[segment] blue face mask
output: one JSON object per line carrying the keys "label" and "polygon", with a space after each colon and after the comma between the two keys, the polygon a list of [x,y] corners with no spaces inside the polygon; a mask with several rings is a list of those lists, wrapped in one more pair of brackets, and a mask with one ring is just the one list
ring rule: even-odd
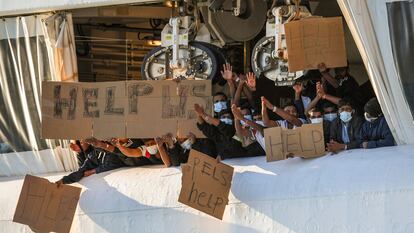
{"label": "blue face mask", "polygon": [[220,119],[220,121],[228,125],[232,125],[233,124],[233,120],[228,118],[224,118]]}
{"label": "blue face mask", "polygon": [[352,113],[350,112],[344,111],[340,113],[340,118],[343,122],[347,123],[348,122],[352,119]]}
{"label": "blue face mask", "polygon": [[[244,118],[248,120],[252,121],[252,116],[250,115],[244,115]],[[242,120],[240,122],[242,126],[247,126],[246,122]]]}
{"label": "blue face mask", "polygon": [[227,109],[227,102],[225,101],[220,101],[215,103],[214,104],[214,112],[218,113],[222,111],[223,110]]}
{"label": "blue face mask", "polygon": [[328,114],[324,114],[324,120],[329,121],[330,121],[330,122],[335,120],[337,118],[337,114],[335,113],[326,113]]}

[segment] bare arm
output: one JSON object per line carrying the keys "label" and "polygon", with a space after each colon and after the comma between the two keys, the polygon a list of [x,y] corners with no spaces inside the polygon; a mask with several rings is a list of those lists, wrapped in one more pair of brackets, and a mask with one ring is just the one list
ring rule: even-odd
{"label": "bare arm", "polygon": [[318,68],[323,77],[329,83],[335,88],[338,88],[339,86],[339,82],[333,77],[330,74],[327,70],[326,65],[323,63],[322,63],[318,65]]}
{"label": "bare arm", "polygon": [[232,66],[230,64],[226,63],[227,64],[223,64],[223,69],[221,72],[223,78],[227,81],[229,88],[230,93],[230,97],[232,100],[232,102],[236,91],[236,86],[234,81],[233,78]]}
{"label": "bare arm", "polygon": [[232,102],[232,106],[234,103],[236,106],[240,106],[240,102],[242,90],[243,90],[244,82],[243,80],[240,80],[238,84],[238,86]]}
{"label": "bare arm", "polygon": [[[262,96],[262,101],[264,102],[266,107],[274,112],[287,121],[292,124],[299,127],[300,125],[301,127],[302,123],[299,119],[292,115],[291,115],[283,110],[279,108],[278,108],[271,104],[268,100],[263,97]],[[265,124],[266,126],[266,123]]]}
{"label": "bare arm", "polygon": [[246,122],[247,119],[244,119],[243,115],[241,113],[239,108],[234,104],[233,104],[231,108],[234,116],[235,118],[235,127],[237,136],[241,137],[250,135],[249,134],[249,130],[245,129],[241,126],[241,122],[240,121],[242,120]]}
{"label": "bare arm", "polygon": [[268,104],[267,98],[266,100],[265,97],[262,96],[262,118],[263,122],[266,127],[276,127],[280,125],[275,121],[270,120],[267,112],[267,108],[266,104]]}
{"label": "bare arm", "polygon": [[[253,91],[257,90],[255,88],[256,84],[255,83],[256,78],[254,74],[255,73],[250,72],[246,74],[247,80],[246,84],[247,88],[246,89],[244,85],[243,92],[244,94],[248,100],[249,103],[251,107],[255,106],[255,103],[253,99],[252,91]],[[253,80],[255,81],[250,81],[250,85],[251,83],[253,86],[252,82],[254,82],[254,86],[255,87],[250,87],[249,84],[249,80]]]}
{"label": "bare arm", "polygon": [[170,167],[171,165],[170,158],[166,150],[164,145],[164,141],[161,138],[157,137],[156,139],[155,137],[155,142],[156,142],[161,159],[166,167]]}
{"label": "bare arm", "polygon": [[310,109],[314,108],[321,99],[322,97],[321,92],[325,92],[323,91],[323,87],[321,83],[319,82],[317,82],[316,85],[316,94],[317,94],[314,99],[313,99],[305,110],[305,114],[307,115]]}
{"label": "bare arm", "polygon": [[205,113],[203,108],[197,104],[195,104],[194,107],[195,110],[198,115],[199,119],[198,120],[199,122],[202,121],[201,123],[205,122],[212,125],[217,126],[220,124],[220,120],[213,117]]}
{"label": "bare arm", "polygon": [[318,97],[319,95],[321,99],[325,99],[335,104],[336,105],[338,105],[340,100],[342,99],[335,96],[330,95],[325,93],[324,89],[319,85],[319,89],[317,83],[317,88],[318,88],[317,93]]}
{"label": "bare arm", "polygon": [[140,148],[128,148],[123,146],[119,144],[117,144],[117,148],[121,151],[121,153],[128,157],[139,157],[143,156],[142,152]]}

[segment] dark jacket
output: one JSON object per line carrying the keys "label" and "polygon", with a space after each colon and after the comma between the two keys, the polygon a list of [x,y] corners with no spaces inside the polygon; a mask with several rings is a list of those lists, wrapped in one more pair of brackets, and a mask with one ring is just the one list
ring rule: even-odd
{"label": "dark jacket", "polygon": [[62,180],[64,184],[69,184],[80,181],[84,177],[84,172],[88,170],[95,169],[97,174],[103,172],[113,170],[124,166],[123,162],[119,158],[119,156],[113,153],[105,152],[104,150],[93,148],[87,155],[86,159],[80,168],[76,171],[68,175],[63,177]]}
{"label": "dark jacket", "polygon": [[367,122],[367,121],[363,123],[361,131],[361,136],[360,147],[362,143],[363,142],[368,142],[368,148],[375,148],[380,147],[393,146],[395,145],[393,136],[385,119],[382,115],[381,117],[372,122]]}
{"label": "dark jacket", "polygon": [[197,127],[201,130],[206,137],[210,139],[215,143],[218,154],[224,159],[227,158],[237,157],[241,157],[246,156],[243,148],[240,142],[232,137],[235,135],[235,129],[234,125],[227,125],[221,121],[217,127],[204,122],[201,124],[197,123]]}
{"label": "dark jacket", "polygon": [[[363,122],[361,118],[355,115],[354,115],[351,120],[351,121],[347,123],[349,124],[347,130],[348,130],[348,134],[350,141],[347,145],[347,149],[352,149],[359,148],[361,137],[361,130],[362,124]],[[342,129],[343,125],[342,121],[339,117],[331,123],[330,135],[330,139],[336,141],[340,143],[344,143],[342,139]]]}
{"label": "dark jacket", "polygon": [[[181,147],[180,143],[176,142],[174,146],[175,147],[171,149],[167,147],[167,152],[169,156],[171,163],[172,166],[178,166],[182,163],[187,163],[188,158],[189,156],[190,150],[186,150]],[[193,149],[210,156],[210,157],[215,158],[217,157],[217,150],[213,141],[209,139],[204,138],[202,139],[196,139],[196,142],[192,145],[192,149]]]}

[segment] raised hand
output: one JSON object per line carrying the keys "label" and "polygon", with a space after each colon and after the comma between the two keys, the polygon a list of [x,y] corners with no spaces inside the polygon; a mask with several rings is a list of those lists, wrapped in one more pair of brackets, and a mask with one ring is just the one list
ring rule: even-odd
{"label": "raised hand", "polygon": [[231,107],[231,109],[235,119],[239,120],[243,120],[244,118],[244,116],[242,114],[240,109],[234,104]]}
{"label": "raised hand", "polygon": [[203,116],[204,114],[204,109],[198,104],[194,104],[194,109],[198,115],[199,116]]}
{"label": "raised hand", "polygon": [[191,131],[187,136],[187,138],[189,138],[193,143],[197,140],[196,139],[195,133],[194,135]]}
{"label": "raised hand", "polygon": [[111,139],[111,144],[116,147],[117,147],[121,146],[120,142],[118,138],[115,138]]}
{"label": "raised hand", "polygon": [[256,78],[253,72],[250,72],[246,74],[247,80],[247,86],[253,91],[257,90],[256,89]]}
{"label": "raised hand", "polygon": [[168,133],[162,136],[162,138],[163,142],[168,144],[169,147],[172,147],[174,144],[173,136],[172,133]]}
{"label": "raised hand", "polygon": [[325,91],[321,83],[319,82],[317,82],[316,86],[316,90],[318,97],[323,98],[324,95],[326,95]]}
{"label": "raised hand", "polygon": [[264,104],[264,106],[267,106],[265,107],[271,110],[273,110],[274,106],[274,105],[269,102],[264,96],[261,97],[262,104]]}
{"label": "raised hand", "polygon": [[317,65],[318,68],[320,73],[323,73],[327,71],[327,67],[326,67],[325,63],[321,63]]}
{"label": "raised hand", "polygon": [[232,80],[233,75],[232,66],[228,63],[224,64],[223,65],[223,70],[221,72],[223,78],[228,81],[231,80]]}

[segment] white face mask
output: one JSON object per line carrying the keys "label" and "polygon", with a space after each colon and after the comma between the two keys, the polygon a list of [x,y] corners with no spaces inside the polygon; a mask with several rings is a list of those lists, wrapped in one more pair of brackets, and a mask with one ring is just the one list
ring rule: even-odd
{"label": "white face mask", "polygon": [[227,109],[227,102],[225,101],[220,101],[215,103],[214,104],[214,112],[218,113],[222,111],[223,110]]}
{"label": "white face mask", "polygon": [[343,122],[347,123],[348,122],[352,119],[352,112],[350,112],[344,111],[340,113],[340,118]]}
{"label": "white face mask", "polygon": [[233,124],[233,120],[228,118],[224,118],[220,119],[220,121],[228,125],[232,125]]}
{"label": "white face mask", "polygon": [[189,138],[186,140],[182,143],[181,142],[181,147],[186,150],[190,150],[192,146],[193,143],[191,139]]}
{"label": "white face mask", "polygon": [[319,118],[311,118],[310,120],[312,124],[316,124],[321,123],[323,122],[323,118],[321,117]]}
{"label": "white face mask", "polygon": [[[250,115],[244,115],[244,118],[248,120],[252,121],[252,116]],[[247,123],[243,120],[240,121],[240,122],[242,126],[248,126]]]}
{"label": "white face mask", "polygon": [[364,116],[366,120],[366,121],[371,122],[375,121],[375,120],[379,118],[377,117],[368,117],[368,115],[365,111]]}
{"label": "white face mask", "polygon": [[335,120],[337,118],[337,114],[335,113],[326,113],[328,114],[324,114],[324,120],[331,121]]}
{"label": "white face mask", "polygon": [[153,155],[157,154],[158,150],[158,149],[157,145],[153,145],[153,146],[146,147],[146,150],[152,155]]}
{"label": "white face mask", "polygon": [[262,120],[258,121],[255,121],[255,123],[260,125],[264,127],[265,126]]}

